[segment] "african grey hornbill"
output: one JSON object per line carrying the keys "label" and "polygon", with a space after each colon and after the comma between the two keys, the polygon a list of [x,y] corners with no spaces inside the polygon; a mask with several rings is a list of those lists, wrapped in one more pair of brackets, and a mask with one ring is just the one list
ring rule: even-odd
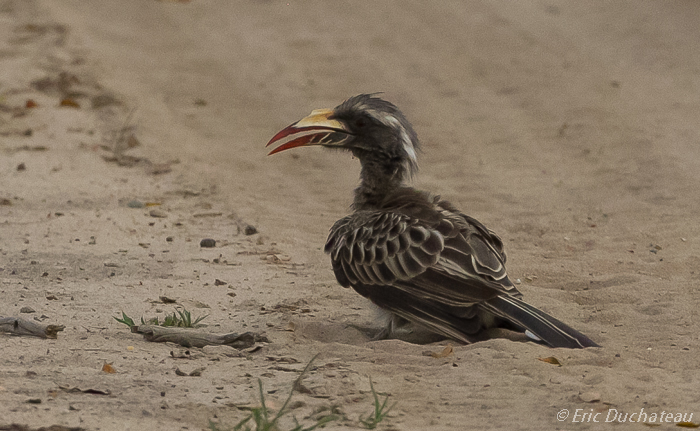
{"label": "african grey hornbill", "polygon": [[283,144],[272,150],[269,155],[298,146],[317,145],[349,151],[361,161],[361,181],[355,192],[353,213],[336,222],[331,229],[324,250],[330,255],[335,276],[342,286],[351,288],[392,314],[392,319],[382,335],[390,335],[401,318],[424,326],[432,331],[466,343],[474,342],[479,331],[492,327],[503,327],[524,332],[531,338],[553,347],[580,348],[598,346],[595,342],[569,326],[521,300],[522,295],[509,279],[504,266],[506,259],[501,239],[477,220],[462,213],[450,203],[428,193],[406,186],[404,182],[417,171],[417,154],[419,142],[413,128],[396,106],[373,95],[363,94],[351,98],[332,110],[315,110],[308,116],[277,133],[267,145],[283,140]]}

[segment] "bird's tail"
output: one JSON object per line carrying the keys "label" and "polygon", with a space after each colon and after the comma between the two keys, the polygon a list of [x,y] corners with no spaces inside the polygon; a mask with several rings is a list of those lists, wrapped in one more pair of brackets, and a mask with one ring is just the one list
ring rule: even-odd
{"label": "bird's tail", "polygon": [[576,348],[595,347],[601,347],[583,334],[544,312],[516,298],[508,296],[500,296],[478,304],[480,308],[491,313],[496,316],[509,322],[525,332],[529,336],[552,347]]}

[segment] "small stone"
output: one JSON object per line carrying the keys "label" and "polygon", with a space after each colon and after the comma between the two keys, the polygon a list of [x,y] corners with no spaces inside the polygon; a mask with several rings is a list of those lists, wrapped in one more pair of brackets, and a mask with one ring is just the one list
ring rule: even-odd
{"label": "small stone", "polygon": [[209,238],[205,238],[200,241],[200,247],[207,248],[211,248],[215,247],[216,243],[217,242],[213,239]]}
{"label": "small stone", "polygon": [[17,165],[17,171],[24,171],[26,170],[26,166],[25,163],[21,163]]}
{"label": "small stone", "polygon": [[258,233],[257,229],[254,226],[250,225],[246,225],[244,229],[244,234],[247,236],[253,235]]}
{"label": "small stone", "polygon": [[169,242],[173,242],[174,239],[173,236],[168,236],[167,238],[166,236],[166,241]]}
{"label": "small stone", "polygon": [[205,371],[206,368],[205,367],[201,367],[191,371],[188,375],[191,377],[197,377],[201,376],[203,371]]}
{"label": "small stone", "polygon": [[598,402],[600,401],[601,397],[600,393],[591,391],[587,391],[579,395],[579,397],[581,401],[589,403]]}
{"label": "small stone", "polygon": [[32,308],[27,306],[20,308],[20,313],[24,313],[28,314],[31,313],[35,313],[35,310]]}
{"label": "small stone", "polygon": [[127,207],[132,208],[142,208],[144,207],[144,203],[137,200],[132,200],[127,203]]}
{"label": "small stone", "polygon": [[301,400],[293,402],[289,405],[289,409],[292,410],[307,406],[305,405],[307,404],[303,401],[299,401]]}
{"label": "small stone", "polygon": [[91,105],[93,109],[96,109],[108,106],[114,105],[118,105],[121,103],[113,95],[107,94],[99,94],[91,98]]}
{"label": "small stone", "polygon": [[227,345],[209,345],[203,347],[202,350],[206,355],[213,356],[221,355],[229,357],[239,357],[243,356],[242,352],[235,348]]}
{"label": "small stone", "polygon": [[151,217],[160,218],[166,218],[167,216],[167,214],[163,211],[159,209],[154,209],[150,211],[149,214]]}

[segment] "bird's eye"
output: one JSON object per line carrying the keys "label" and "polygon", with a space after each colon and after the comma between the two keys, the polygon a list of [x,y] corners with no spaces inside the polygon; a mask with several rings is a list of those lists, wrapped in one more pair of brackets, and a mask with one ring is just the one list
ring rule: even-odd
{"label": "bird's eye", "polygon": [[360,118],[355,121],[355,126],[359,128],[364,128],[366,125],[366,121],[362,118]]}

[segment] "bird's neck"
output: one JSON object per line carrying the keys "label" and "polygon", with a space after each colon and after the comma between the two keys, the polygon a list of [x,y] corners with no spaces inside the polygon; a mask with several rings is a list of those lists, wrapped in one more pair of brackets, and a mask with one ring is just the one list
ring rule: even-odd
{"label": "bird's neck", "polygon": [[360,184],[355,190],[355,195],[353,205],[354,210],[366,210],[379,208],[386,196],[403,186],[406,174],[402,164],[386,160],[365,160],[360,158],[362,166],[360,178]]}

